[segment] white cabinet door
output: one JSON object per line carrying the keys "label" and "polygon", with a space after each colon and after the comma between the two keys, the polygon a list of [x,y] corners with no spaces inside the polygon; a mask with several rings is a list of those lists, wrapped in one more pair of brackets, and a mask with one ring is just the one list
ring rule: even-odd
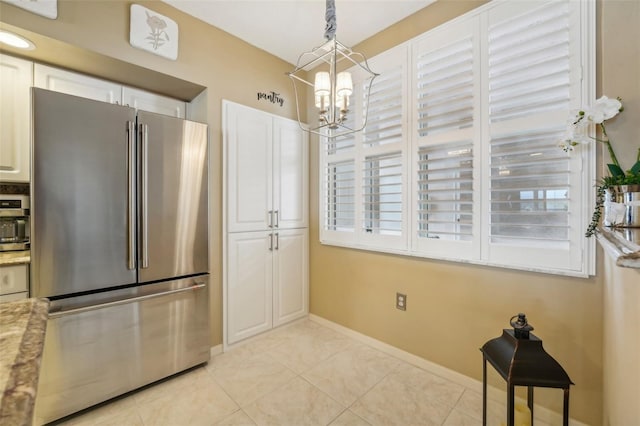
{"label": "white cabinet door", "polygon": [[291,120],[274,118],[274,153],[273,158],[274,200],[273,204],[277,211],[275,218],[277,227],[282,229],[303,228],[308,226],[308,134],[302,130],[297,122]]}
{"label": "white cabinet door", "polygon": [[124,105],[132,107],[136,109],[175,117],[185,119],[185,114],[186,106],[185,102],[141,90],[123,86],[122,91],[122,99]]}
{"label": "white cabinet door", "polygon": [[43,65],[39,64],[35,64],[34,69],[34,86],[54,91],[104,102],[122,104],[122,86],[118,84],[85,75]]}
{"label": "white cabinet door", "polygon": [[20,293],[26,293],[28,290],[28,265],[24,264],[19,264],[0,267],[0,295],[6,295]]}
{"label": "white cabinet door", "polygon": [[272,328],[272,278],[273,274],[272,257],[272,237],[270,232],[248,232],[242,233],[229,234],[227,242],[227,290],[226,294],[227,306],[226,315],[227,343],[234,343]]}
{"label": "white cabinet door", "polygon": [[273,252],[274,260],[273,293],[273,325],[277,326],[304,316],[308,313],[308,229],[293,229],[291,230],[280,230],[274,233],[274,248]]}
{"label": "white cabinet door", "polygon": [[0,55],[0,181],[21,182],[29,182],[30,176],[30,90],[33,80],[33,63],[6,55]]}
{"label": "white cabinet door", "polygon": [[272,204],[273,193],[272,186],[272,149],[273,143],[272,130],[273,126],[271,116],[253,109],[230,103],[224,103],[225,124],[226,172],[227,184],[227,232],[253,231],[270,229],[274,219],[270,213],[273,209]]}

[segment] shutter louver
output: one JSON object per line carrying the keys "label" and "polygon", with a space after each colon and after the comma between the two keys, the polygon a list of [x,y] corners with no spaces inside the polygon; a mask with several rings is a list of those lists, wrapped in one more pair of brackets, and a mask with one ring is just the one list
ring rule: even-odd
{"label": "shutter louver", "polygon": [[399,152],[381,155],[366,157],[364,162],[363,175],[363,228],[366,233],[384,235],[402,235],[402,156]]}
{"label": "shutter louver", "polygon": [[354,231],[355,227],[355,162],[352,160],[343,162],[329,163],[326,168],[324,179],[326,187],[324,188],[325,200],[325,220],[324,226],[326,230],[341,231]]}
{"label": "shutter louver", "polygon": [[418,135],[422,137],[448,131],[471,127],[473,123],[473,93],[474,87],[473,64],[473,46],[471,37],[467,37],[453,44],[419,55],[417,59],[417,91]]}
{"label": "shutter louver", "polygon": [[473,145],[471,141],[423,147],[418,152],[418,189],[417,232],[419,238],[429,238],[464,241],[472,240],[473,196]]}
{"label": "shutter louver", "polygon": [[569,109],[570,91],[569,53],[570,49],[569,22],[569,2],[553,2],[546,3],[543,7],[510,20],[500,22],[489,29],[489,98],[490,117],[492,123],[542,112],[560,110],[563,114]]}
{"label": "shutter louver", "polygon": [[402,141],[402,123],[403,119],[402,115],[403,107],[402,84],[403,82],[402,65],[386,71],[375,79],[370,90],[367,121],[364,131],[364,139],[363,144],[370,147],[384,145]]}
{"label": "shutter louver", "polygon": [[532,245],[534,240],[549,241],[567,241],[569,232],[569,200],[570,188],[569,157],[558,148],[556,142],[562,136],[564,128],[533,133],[509,135],[491,139],[491,242],[511,242],[522,239]]}

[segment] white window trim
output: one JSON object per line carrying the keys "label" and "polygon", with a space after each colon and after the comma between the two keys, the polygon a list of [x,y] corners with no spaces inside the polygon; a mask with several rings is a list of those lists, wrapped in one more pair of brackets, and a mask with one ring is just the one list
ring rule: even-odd
{"label": "white window trim", "polygon": [[[418,251],[416,226],[414,220],[416,205],[416,177],[415,162],[418,147],[414,108],[414,56],[411,52],[408,56],[409,66],[408,92],[406,96],[408,129],[405,134],[409,141],[405,150],[406,180],[404,184],[406,214],[403,235],[407,238],[406,247],[380,245],[381,239],[373,243],[365,238],[356,237],[361,218],[361,207],[357,198],[355,233],[324,230],[323,191],[322,169],[327,163],[322,140],[319,145],[320,173],[319,203],[320,225],[320,240],[322,244],[423,258],[428,258],[520,270],[578,277],[585,277],[595,274],[595,239],[584,238],[584,232],[590,220],[595,196],[593,189],[596,175],[596,144],[582,145],[580,151],[573,154],[572,162],[581,170],[580,184],[573,190],[579,192],[582,200],[578,228],[581,237],[570,239],[571,244],[581,247],[570,247],[570,255],[581,257],[580,270],[554,266],[529,266],[488,260],[489,245],[488,232],[489,202],[485,194],[489,184],[488,149],[488,126],[482,126],[483,135],[480,143],[474,141],[474,181],[474,240],[477,232],[479,243],[466,258],[429,252]],[[579,75],[582,82],[579,86],[580,94],[576,97],[572,96],[571,108],[575,110],[595,98],[596,56],[595,0],[578,0],[580,5],[580,22],[571,24],[581,26],[580,44],[580,69],[571,70]],[[397,49],[410,49],[422,38],[477,17],[492,8],[511,1],[508,0],[494,0],[391,49],[371,59],[372,61]],[[358,161],[356,157],[356,185],[361,183]],[[481,85],[486,85],[486,67],[482,66]],[[480,110],[485,124],[488,113],[484,107]],[[548,258],[551,264],[556,253],[550,250]],[[478,161],[482,161],[482,167],[475,167]],[[476,181],[482,188],[476,192]],[[486,26],[482,25],[480,31],[486,32]],[[580,173],[571,173],[575,179]],[[543,260],[538,249],[536,255]],[[477,173],[482,173],[481,177],[477,180]],[[496,250],[500,246],[494,243]],[[488,88],[482,87],[484,93]]]}

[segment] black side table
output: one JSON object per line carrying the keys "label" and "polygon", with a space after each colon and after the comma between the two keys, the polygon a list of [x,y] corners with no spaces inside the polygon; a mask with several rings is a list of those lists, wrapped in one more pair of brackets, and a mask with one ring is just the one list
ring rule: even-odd
{"label": "black side table", "polygon": [[559,388],[564,389],[563,425],[568,426],[569,418],[569,388],[573,383],[561,365],[543,349],[541,340],[531,333],[528,338],[516,338],[514,330],[504,329],[501,337],[490,340],[480,349],[483,355],[483,426],[487,425],[487,360],[507,382],[507,426],[514,426],[514,394],[515,386],[524,386],[528,387],[527,396],[527,404],[531,413],[531,422],[533,426],[533,387]]}

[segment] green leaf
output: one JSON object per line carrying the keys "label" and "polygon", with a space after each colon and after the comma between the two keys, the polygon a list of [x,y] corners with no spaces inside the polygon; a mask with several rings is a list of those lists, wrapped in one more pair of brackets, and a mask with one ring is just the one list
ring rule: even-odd
{"label": "green leaf", "polygon": [[616,177],[624,177],[625,175],[624,171],[617,165],[613,164],[607,164],[608,168],[611,174]]}
{"label": "green leaf", "polygon": [[640,174],[640,161],[637,161],[630,170],[631,173],[634,174]]}

